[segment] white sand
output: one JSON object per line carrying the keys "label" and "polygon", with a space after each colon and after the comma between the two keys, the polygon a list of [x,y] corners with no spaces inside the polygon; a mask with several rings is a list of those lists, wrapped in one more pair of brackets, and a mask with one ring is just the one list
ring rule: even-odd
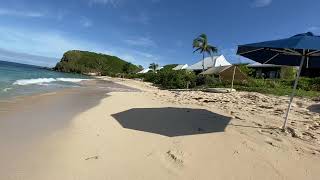
{"label": "white sand", "polygon": [[6,163],[0,160],[0,179],[52,180],[61,179],[75,179],[79,180],[96,179],[191,179],[292,179],[318,179],[320,175],[320,145],[319,114],[315,112],[310,112],[307,108],[316,102],[300,99],[295,102],[289,125],[295,130],[299,138],[294,138],[276,128],[282,125],[282,113],[286,106],[286,98],[261,95],[257,93],[248,93],[240,92],[229,94],[214,94],[199,92],[172,92],[159,90],[145,83],[129,80],[111,79],[119,83],[141,89],[143,92],[113,92],[98,105],[76,116],[69,125],[43,137],[39,140],[29,144],[23,153],[4,157]]}

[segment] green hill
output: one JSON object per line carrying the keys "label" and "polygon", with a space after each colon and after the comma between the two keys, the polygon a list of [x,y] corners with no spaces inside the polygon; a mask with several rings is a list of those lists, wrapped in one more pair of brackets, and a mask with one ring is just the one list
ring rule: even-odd
{"label": "green hill", "polygon": [[104,54],[100,54],[92,52],[75,50],[67,51],[63,56],[61,60],[54,68],[54,70],[63,72],[82,73],[82,74],[95,73],[103,75],[114,75],[120,73],[126,73],[128,74],[137,72],[140,70],[137,66],[123,60],[117,57]]}

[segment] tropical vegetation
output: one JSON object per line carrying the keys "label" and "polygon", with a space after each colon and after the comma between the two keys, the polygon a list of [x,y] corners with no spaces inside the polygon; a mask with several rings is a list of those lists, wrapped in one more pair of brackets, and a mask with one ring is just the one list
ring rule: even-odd
{"label": "tropical vegetation", "polygon": [[[61,60],[54,69],[58,71],[67,72],[87,74],[90,73],[96,73],[102,75],[114,76],[119,74],[121,77],[132,78],[138,78],[165,89],[199,89],[211,87],[219,87],[230,88],[232,82],[226,81],[222,81],[212,75],[196,75],[194,72],[186,70],[171,70],[178,64],[173,64],[165,65],[161,70],[157,70],[159,65],[155,63],[150,64],[149,68],[153,70],[145,74],[136,74],[143,68],[123,60],[117,57],[113,56],[85,51],[79,51],[75,50],[66,52]],[[281,71],[281,79],[257,79],[250,77],[254,72],[245,65],[237,65],[239,69],[249,77],[247,80],[239,81],[234,81],[234,88],[241,91],[250,91],[278,95],[290,95],[294,81],[296,70],[295,68],[286,68]],[[320,78],[307,78],[303,77],[299,81],[297,92],[297,96],[308,97],[315,97],[320,96]],[[216,48],[208,44],[205,35],[200,35],[194,43],[195,47],[199,47],[195,50],[204,53],[211,54],[216,51]]]}
{"label": "tropical vegetation", "polygon": [[140,69],[139,67],[123,60],[117,57],[104,54],[100,54],[92,52],[75,50],[67,51],[63,56],[61,60],[54,68],[54,70],[64,72],[78,73],[85,74],[93,73],[97,74],[104,75],[114,76],[121,73],[130,74],[138,72]]}
{"label": "tropical vegetation", "polygon": [[[207,54],[212,57],[212,55],[218,51],[218,50],[215,46],[211,45],[208,43],[208,39],[206,34],[202,34],[193,40],[193,45],[194,53],[197,52],[201,53],[202,55],[202,59],[203,59],[202,63],[203,71],[205,70],[204,63],[205,55]],[[215,66],[215,63],[214,64]]]}
{"label": "tropical vegetation", "polygon": [[[150,72],[145,74],[136,74],[125,76],[128,78],[138,78],[151,83],[164,89],[186,89],[190,88],[194,89],[213,88],[231,88],[231,81],[222,81],[218,78],[216,78],[212,75],[196,75],[194,72],[186,70],[178,70],[176,71],[169,68],[164,69],[157,71],[157,73]],[[277,95],[281,96],[286,95],[290,95],[294,82],[294,78],[288,79],[257,79],[253,78],[248,75],[249,79],[242,81],[234,81],[234,88],[240,91],[260,92],[260,93]],[[320,97],[320,78],[310,78],[302,77],[299,81],[297,93],[297,96],[306,97]],[[252,72],[243,65],[239,65],[238,67],[245,72],[249,74]]]}
{"label": "tropical vegetation", "polygon": [[157,72],[156,71],[159,66],[159,65],[155,63],[151,63],[149,66],[149,67],[153,72]]}

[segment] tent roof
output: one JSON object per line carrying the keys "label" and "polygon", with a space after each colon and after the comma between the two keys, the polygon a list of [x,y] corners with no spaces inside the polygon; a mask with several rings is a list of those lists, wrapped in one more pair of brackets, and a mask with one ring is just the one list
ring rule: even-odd
{"label": "tent roof", "polygon": [[181,65],[177,65],[177,66],[173,68],[173,70],[177,70],[186,69],[188,66],[188,64],[179,64]]}
{"label": "tent roof", "polygon": [[[219,56],[207,57],[204,59],[204,69],[207,69],[214,66],[214,62],[216,59],[216,63],[215,67],[222,66],[232,65],[225,59],[226,58],[222,55]],[[201,60],[196,63],[188,67],[187,69],[194,70],[201,70],[203,69],[202,64],[203,63],[202,60]]]}
{"label": "tent roof", "polygon": [[209,69],[202,73],[200,74],[205,74],[207,75],[212,74],[219,75],[219,77],[223,80],[232,80],[233,78],[233,74],[235,74],[234,79],[236,80],[240,80],[240,81],[248,79],[247,75],[244,74],[237,66],[233,65],[229,65],[227,66],[214,67],[210,68]]}
{"label": "tent roof", "polygon": [[231,65],[226,65],[228,66],[224,66],[212,67],[201,73],[202,74],[208,74],[206,75],[210,74],[213,74],[218,75],[225,70],[233,66]]}
{"label": "tent roof", "polygon": [[146,69],[141,70],[143,71],[138,72],[139,74],[143,74],[148,72],[152,70],[150,68],[146,68]]}

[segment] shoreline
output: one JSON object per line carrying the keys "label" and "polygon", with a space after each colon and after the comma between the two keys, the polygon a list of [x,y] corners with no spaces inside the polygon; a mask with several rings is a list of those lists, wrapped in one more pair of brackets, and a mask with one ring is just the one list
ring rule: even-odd
{"label": "shoreline", "polygon": [[[45,135],[35,131],[36,137],[27,142],[25,136],[29,135],[30,131],[24,135],[17,129],[33,130],[44,121],[43,126],[38,129],[52,128],[48,112],[42,111],[42,118],[34,119],[34,123],[22,122],[28,120],[27,116],[20,117],[13,125],[14,129],[3,131],[0,152],[0,179],[147,179],[314,179],[320,175],[320,157],[319,128],[314,124],[319,116],[317,112],[308,112],[306,108],[315,103],[309,100],[299,99],[294,103],[290,126],[301,133],[301,137],[295,138],[290,134],[283,134],[277,130],[281,122],[281,113],[277,113],[285,101],[285,97],[277,98],[256,93],[239,92],[228,94],[218,94],[199,92],[173,92],[162,90],[152,86],[148,83],[124,79],[102,77],[102,79],[119,84],[114,87],[113,92],[109,92],[106,97],[92,91],[90,95],[82,95],[70,98],[57,99],[60,93],[53,95],[58,105],[62,105],[52,116],[58,115],[64,110],[68,110],[75,105],[84,105],[80,98],[98,96],[88,108],[82,108],[66,119],[67,123],[59,126]],[[16,142],[14,138],[20,133],[23,146],[13,146]],[[92,90],[106,90],[92,85]],[[125,86],[130,87],[129,90],[120,90]],[[82,93],[88,93],[88,89],[84,89]]]}
{"label": "shoreline", "polygon": [[[76,87],[69,87],[61,88],[49,91],[50,92],[39,92],[32,94],[20,95],[16,96],[2,97],[0,100],[0,107],[4,107],[10,105],[8,104],[23,103],[23,101],[29,101],[32,99],[38,98],[44,96],[56,95],[58,96],[59,94],[62,95],[66,93],[77,93],[81,91],[86,91],[82,89],[91,90],[95,90],[104,89],[105,93],[110,92],[114,90],[120,90],[120,92],[122,87],[123,91],[125,88],[129,88],[128,90],[130,90],[130,88],[129,87],[123,86],[118,86],[115,84],[109,84],[114,82],[107,80],[103,80],[96,77],[95,78],[97,79],[90,79],[90,81],[83,81],[78,83],[82,86]],[[0,108],[0,115],[2,115],[1,113],[5,113],[5,111]],[[131,90],[135,90],[133,89],[131,87]]]}

